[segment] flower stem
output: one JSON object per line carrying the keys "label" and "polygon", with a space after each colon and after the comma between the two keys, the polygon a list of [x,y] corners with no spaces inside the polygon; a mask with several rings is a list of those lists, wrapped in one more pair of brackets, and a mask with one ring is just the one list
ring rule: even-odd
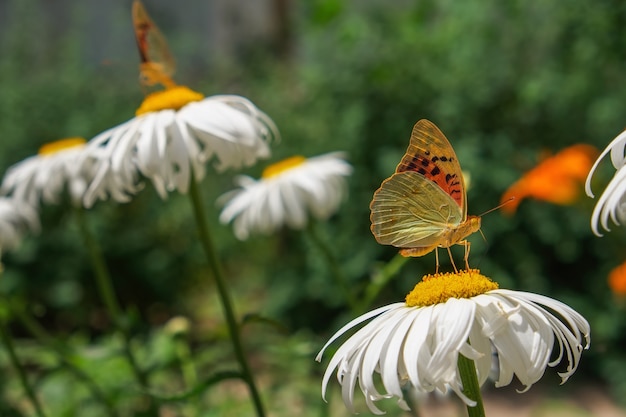
{"label": "flower stem", "polygon": [[85,244],[88,251],[96,279],[97,286],[103,301],[112,319],[115,323],[117,327],[126,327],[125,320],[123,320],[123,315],[122,310],[116,298],[111,279],[101,250],[96,240],[93,236],[88,227],[83,208],[76,208],[76,219]]}
{"label": "flower stem", "polygon": [[[149,387],[147,375],[139,366],[132,350],[131,343],[131,337],[128,320],[116,298],[111,278],[100,247],[88,227],[83,208],[78,207],[75,209],[77,222],[89,255],[96,278],[96,283],[101,297],[115,327],[123,337],[123,352],[137,382],[143,390],[147,391]],[[156,407],[150,399],[150,404],[151,414],[156,415],[158,414]]]}
{"label": "flower stem", "polygon": [[417,398],[412,392],[412,386],[406,385],[402,387],[403,398],[407,404],[410,410],[406,413],[414,417],[420,417],[420,415]]}
{"label": "flower stem", "polygon": [[0,320],[0,337],[6,347],[9,357],[9,358],[18,374],[20,381],[25,392],[33,406],[38,417],[46,417],[33,389],[28,381],[26,373],[16,354],[11,336],[8,331],[4,322]]}
{"label": "flower stem", "polygon": [[468,417],[485,417],[484,408],[475,366],[474,362],[461,354],[458,354],[458,366],[463,387],[463,393],[471,400],[476,401],[476,405],[473,407],[467,405]]}
{"label": "flower stem", "polygon": [[362,302],[358,305],[357,313],[361,313],[367,310],[382,290],[385,287],[392,277],[396,275],[409,258],[403,256],[398,253],[395,257],[390,260],[386,265],[375,274],[365,290],[365,293],[362,298]]}
{"label": "flower stem", "polygon": [[230,294],[226,285],[220,262],[217,256],[216,250],[210,235],[208,224],[205,217],[205,210],[196,181],[192,178],[189,192],[198,228],[199,238],[207,257],[209,266],[213,273],[222,307],[229,331],[231,340],[236,358],[240,365],[242,374],[245,381],[248,386],[256,412],[258,417],[265,417],[264,407],[250,367],[247,361],[241,340],[239,328]]}
{"label": "flower stem", "polygon": [[306,229],[313,243],[319,248],[327,262],[335,282],[339,288],[350,308],[354,312],[356,312],[358,307],[357,302],[353,293],[350,289],[341,270],[339,263],[334,255],[333,251],[325,241],[320,236],[317,231],[313,220],[311,219],[308,223]]}
{"label": "flower stem", "polygon": [[72,363],[70,358],[71,352],[68,351],[67,347],[57,341],[31,316],[21,307],[14,307],[9,300],[4,300],[11,306],[11,310],[17,319],[42,345],[47,347],[56,353],[62,365],[66,368],[87,386],[96,400],[101,403],[108,416],[113,417],[117,417],[118,415],[111,402],[93,379],[81,369]]}

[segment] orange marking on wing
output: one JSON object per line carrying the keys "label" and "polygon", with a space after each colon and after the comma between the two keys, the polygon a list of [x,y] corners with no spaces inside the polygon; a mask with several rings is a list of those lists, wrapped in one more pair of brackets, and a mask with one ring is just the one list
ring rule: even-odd
{"label": "orange marking on wing", "polygon": [[424,119],[417,122],[413,129],[409,146],[403,158],[396,168],[396,172],[413,171],[419,173],[435,183],[451,197],[465,211],[465,188],[460,166],[454,150],[445,135],[430,121]]}

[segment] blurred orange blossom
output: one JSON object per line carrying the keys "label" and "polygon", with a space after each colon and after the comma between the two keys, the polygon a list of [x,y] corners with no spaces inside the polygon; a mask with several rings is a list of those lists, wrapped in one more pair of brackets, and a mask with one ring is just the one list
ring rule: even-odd
{"label": "blurred orange blossom", "polygon": [[608,280],[608,284],[610,288],[614,294],[623,296],[626,295],[626,261],[620,265],[616,267],[609,273]]}
{"label": "blurred orange blossom", "polygon": [[554,155],[546,158],[525,174],[506,191],[501,198],[501,203],[514,198],[502,207],[503,212],[507,214],[513,214],[522,200],[527,197],[545,201],[556,204],[567,205],[573,203],[579,196],[581,189],[581,185],[585,180],[593,164],[599,153],[595,147],[585,144],[577,144],[566,148]]}

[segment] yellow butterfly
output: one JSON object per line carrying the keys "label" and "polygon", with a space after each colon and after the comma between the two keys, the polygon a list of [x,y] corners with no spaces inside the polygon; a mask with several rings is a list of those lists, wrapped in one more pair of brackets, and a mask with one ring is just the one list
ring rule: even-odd
{"label": "yellow butterfly", "polygon": [[174,82],[171,78],[175,70],[175,62],[169,50],[166,40],[156,25],[150,18],[148,14],[140,0],[134,0],[132,8],[132,16],[136,39],[141,61],[140,68],[140,80],[143,85],[150,86],[159,83],[168,88],[175,86]]}
{"label": "yellow butterfly", "polygon": [[[468,216],[465,184],[458,159],[450,143],[441,131],[430,121],[423,119],[415,124],[407,151],[392,176],[383,181],[380,187],[374,194],[370,207],[371,231],[379,243],[401,248],[400,253],[404,256],[422,256],[440,247],[449,249],[454,244],[465,245],[465,264],[468,269],[469,243],[465,238],[480,229],[481,221],[479,216]],[[437,254],[437,269],[439,264]]]}

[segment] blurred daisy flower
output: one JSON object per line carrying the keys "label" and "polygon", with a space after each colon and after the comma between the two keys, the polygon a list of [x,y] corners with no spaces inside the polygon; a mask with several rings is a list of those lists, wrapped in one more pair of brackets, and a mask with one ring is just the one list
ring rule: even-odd
{"label": "blurred daisy flower", "polygon": [[136,112],[136,117],[100,134],[90,141],[89,146],[99,159],[99,169],[85,196],[85,205],[90,207],[98,198],[104,198],[100,181],[105,179],[110,171],[123,184],[126,191],[133,193],[139,190],[142,176],[151,181],[159,195],[165,199],[169,192],[176,190],[182,193],[187,193],[191,179],[199,181],[205,177],[205,163],[212,161],[218,172],[230,168],[237,169],[254,164],[258,159],[270,157],[268,142],[278,136],[277,128],[269,117],[246,98],[233,95],[219,95],[207,97],[184,86],[178,85],[171,79],[175,65],[165,39],[139,0],[134,0],[132,10],[133,20],[140,59],[140,80],[145,88],[161,84],[166,89],[153,92],[146,97]]}
{"label": "blurred daisy flower", "polygon": [[241,188],[222,195],[217,201],[224,206],[219,218],[223,224],[233,221],[235,234],[238,239],[245,240],[254,232],[268,234],[285,225],[294,229],[301,229],[307,224],[309,212],[314,218],[325,220],[337,211],[346,191],[345,179],[352,173],[352,167],[345,159],[345,155],[339,151],[310,158],[294,156],[269,166],[263,171],[261,179],[257,180],[247,176],[238,176],[235,180]]}
{"label": "blurred daisy flower", "polygon": [[22,202],[29,207],[38,207],[41,202],[48,204],[58,204],[66,187],[73,202],[80,204],[88,184],[89,176],[89,167],[83,164],[86,139],[75,137],[63,139],[43,145],[37,155],[31,156],[12,166],[8,169],[2,181],[1,190],[2,194],[11,196],[16,203]]}
{"label": "blurred daisy flower", "polygon": [[505,214],[513,214],[524,198],[534,198],[556,204],[565,205],[572,204],[579,197],[581,186],[598,152],[592,145],[578,144],[566,148],[554,155],[544,159],[535,167],[526,173],[505,192],[501,199],[501,203],[508,202],[501,208]]}
{"label": "blurred daisy flower", "polygon": [[323,378],[322,393],[324,397],[331,377],[334,371],[342,388],[343,400],[349,410],[355,413],[354,394],[357,383],[371,412],[377,414],[384,413],[374,404],[378,400],[395,397],[402,408],[409,408],[403,399],[402,387],[407,383],[419,393],[438,391],[442,393],[452,390],[471,408],[477,404],[464,393],[458,365],[460,355],[473,361],[480,386],[487,380],[492,364],[492,348],[497,353],[499,370],[495,386],[500,387],[510,384],[514,376],[528,389],[542,377],[547,366],[553,367],[565,360],[568,366],[560,374],[563,383],[576,371],[583,349],[588,349],[590,341],[590,326],[581,315],[565,304],[541,295],[501,289],[476,269],[457,272],[425,276],[407,296],[405,301],[378,308],[355,319],[335,333],[317,356],[318,362],[329,345],[349,330],[370,319],[375,318],[355,333],[341,345],[330,361]]}
{"label": "blurred daisy flower", "polygon": [[0,197],[0,254],[7,249],[15,249],[21,241],[23,235],[27,232],[38,232],[40,227],[38,214],[36,209],[22,202],[17,202],[14,198]]}
{"label": "blurred daisy flower", "polygon": [[616,171],[613,177],[604,190],[597,202],[591,217],[591,226],[594,233],[598,236],[603,236],[599,229],[600,224],[605,231],[610,231],[608,222],[609,218],[617,225],[622,224],[626,219],[626,169],[623,168],[626,164],[626,130],[621,133],[607,146],[594,163],[588,174],[585,185],[586,194],[593,199],[594,195],[591,189],[591,181],[600,163],[606,155],[610,153],[610,157],[612,164]]}
{"label": "blurred daisy flower", "polygon": [[88,145],[90,157],[97,156],[99,168],[85,195],[85,205],[89,208],[97,199],[104,198],[101,191],[107,189],[100,184],[113,174],[130,194],[140,189],[139,179],[141,175],[150,180],[161,197],[166,198],[168,192],[175,190],[186,194],[192,176],[197,182],[205,177],[205,163],[212,160],[216,169],[220,171],[230,168],[236,169],[253,164],[260,158],[267,158],[270,154],[268,141],[279,134],[271,119],[248,100],[240,96],[221,95],[205,98],[200,94],[185,87],[177,86],[148,95],[137,112],[137,117],[104,132],[92,139]]}

